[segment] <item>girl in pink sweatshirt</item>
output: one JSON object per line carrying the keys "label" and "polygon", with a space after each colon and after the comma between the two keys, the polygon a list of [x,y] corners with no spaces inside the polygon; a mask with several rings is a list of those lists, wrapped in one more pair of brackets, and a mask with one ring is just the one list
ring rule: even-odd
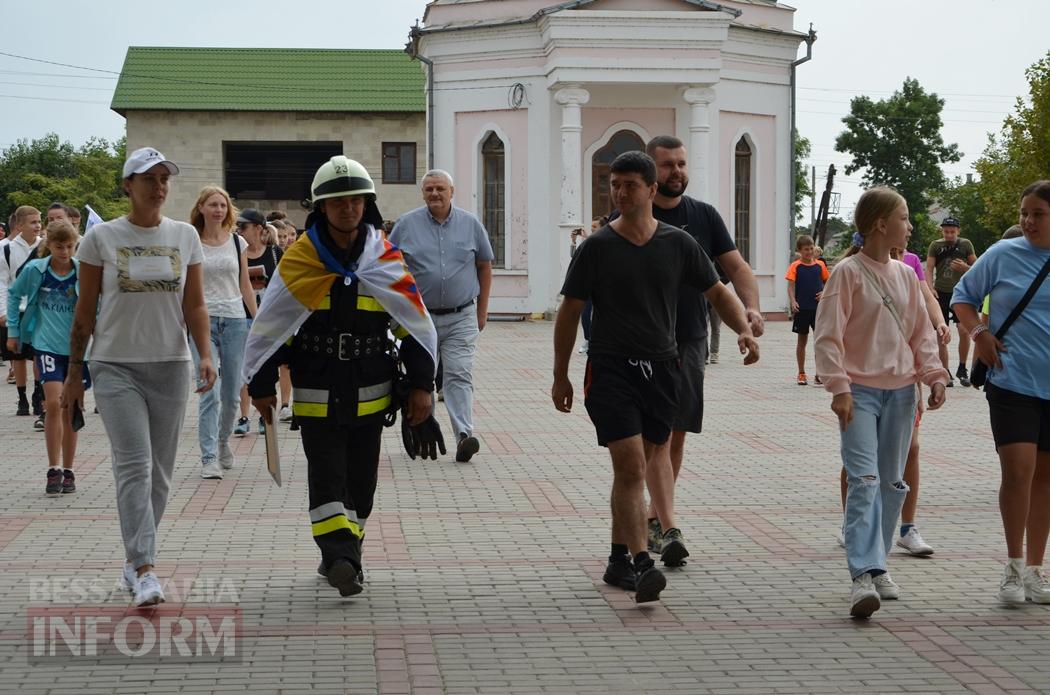
{"label": "girl in pink sweatshirt", "polygon": [[851,579],[851,615],[867,618],[880,607],[880,599],[898,599],[900,590],[886,571],[886,557],[894,541],[897,521],[909,487],[901,480],[917,405],[916,384],[920,381],[930,385],[929,410],[942,406],[949,376],[939,360],[935,333],[929,321],[917,277],[909,267],[890,258],[890,248],[905,248],[911,229],[906,201],[892,189],[878,186],[863,193],[855,209],[855,223],[864,240],[863,249],[839,262],[827,283],[817,312],[815,350],[817,372],[833,396],[832,406],[841,428],[841,455],[848,479],[844,530],[846,553]]}

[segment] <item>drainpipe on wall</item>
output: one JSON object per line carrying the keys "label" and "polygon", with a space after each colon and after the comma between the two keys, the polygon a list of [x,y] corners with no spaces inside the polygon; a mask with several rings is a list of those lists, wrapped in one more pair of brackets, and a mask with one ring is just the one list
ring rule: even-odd
{"label": "drainpipe on wall", "polygon": [[427,66],[427,148],[428,170],[434,170],[434,62],[418,53],[418,42],[423,32],[417,21],[410,31],[410,41],[406,44],[405,51],[411,58],[416,59]]}
{"label": "drainpipe on wall", "polygon": [[790,159],[791,163],[790,186],[790,193],[788,201],[789,211],[788,248],[790,252],[794,247],[794,226],[796,221],[794,209],[797,184],[795,177],[797,163],[796,158],[797,131],[796,124],[796,67],[810,60],[812,56],[812,46],[816,39],[816,33],[811,24],[808,34],[805,40],[807,48],[805,57],[796,60],[790,64],[790,97],[791,101],[790,114]]}

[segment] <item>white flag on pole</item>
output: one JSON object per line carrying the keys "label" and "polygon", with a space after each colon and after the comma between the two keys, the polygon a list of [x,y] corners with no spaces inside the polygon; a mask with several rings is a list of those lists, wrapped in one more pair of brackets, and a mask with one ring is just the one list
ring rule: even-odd
{"label": "white flag on pole", "polygon": [[91,229],[91,227],[104,221],[98,213],[92,209],[90,205],[85,205],[88,214],[85,228],[85,232]]}

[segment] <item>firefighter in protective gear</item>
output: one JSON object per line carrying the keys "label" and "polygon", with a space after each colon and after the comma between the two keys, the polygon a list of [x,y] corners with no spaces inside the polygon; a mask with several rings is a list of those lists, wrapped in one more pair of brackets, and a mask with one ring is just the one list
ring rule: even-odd
{"label": "firefighter in protective gear", "polygon": [[[308,466],[309,510],[313,536],[323,556],[318,570],[344,597],[362,592],[361,547],[376,488],[381,435],[387,415],[400,404],[393,403],[399,358],[409,385],[401,415],[414,427],[430,418],[435,367],[436,333],[401,254],[376,231],[382,221],[375,200],[375,188],[365,167],[341,154],[320,166],[311,185],[312,225],[287,251],[264,296],[246,346],[245,371],[253,403],[267,421],[276,402],[275,387],[279,364],[289,364],[293,390],[293,411],[298,422]],[[395,351],[387,330],[401,339],[400,351]]]}

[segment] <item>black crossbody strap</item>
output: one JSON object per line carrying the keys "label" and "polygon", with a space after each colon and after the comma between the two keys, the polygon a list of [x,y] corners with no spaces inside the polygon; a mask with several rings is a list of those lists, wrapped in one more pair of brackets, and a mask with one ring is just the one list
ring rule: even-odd
{"label": "black crossbody strap", "polygon": [[996,338],[1001,341],[1012,324],[1017,319],[1034,296],[1050,272],[1050,259],[1048,259],[1029,287],[1025,294],[995,334]]}

